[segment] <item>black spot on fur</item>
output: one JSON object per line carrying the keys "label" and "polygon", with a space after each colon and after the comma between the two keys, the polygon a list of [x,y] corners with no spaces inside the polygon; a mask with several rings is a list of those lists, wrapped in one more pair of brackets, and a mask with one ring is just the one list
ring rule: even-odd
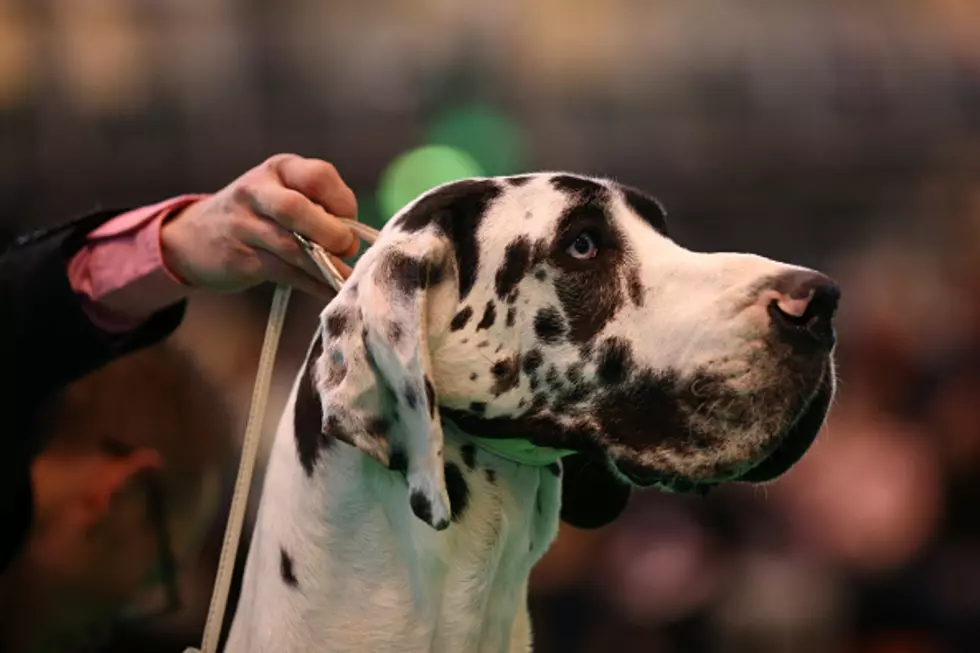
{"label": "black spot on fur", "polygon": [[347,366],[339,352],[331,351],[328,358],[326,375],[324,379],[324,383],[327,388],[334,388],[342,382],[346,376],[347,370]]}
{"label": "black spot on fur", "polygon": [[416,390],[410,383],[405,386],[403,397],[408,408],[413,410],[417,407],[418,399],[418,395]]}
{"label": "black spot on fur", "polygon": [[597,376],[600,383],[604,385],[615,385],[624,383],[629,377],[634,366],[632,348],[629,342],[622,338],[614,337],[606,340],[601,344],[597,366]]}
{"label": "black spot on fur", "polygon": [[539,268],[534,274],[535,278],[540,281],[545,281],[547,278],[547,271],[543,268]]}
{"label": "black spot on fur", "polygon": [[643,288],[639,273],[639,268],[634,265],[627,268],[627,287],[630,298],[634,305],[639,308],[643,306]]}
{"label": "black spot on fur", "polygon": [[[523,409],[526,405],[526,399],[522,397],[519,401],[518,406],[518,408]],[[532,384],[535,384],[535,378],[532,378]]]}
{"label": "black spot on fur", "polygon": [[372,369],[376,369],[377,367],[373,352],[369,344],[369,340],[367,328],[365,327],[362,331],[362,342],[366,360],[368,364]]}
{"label": "black spot on fur", "polygon": [[503,263],[496,273],[495,283],[498,298],[503,299],[513,291],[529,270],[531,259],[531,243],[527,237],[523,236],[511,242],[506,249]]}
{"label": "black spot on fur", "polygon": [[430,417],[434,417],[436,408],[436,403],[434,387],[430,379],[426,376],[424,379],[425,392],[429,410]]}
{"label": "black spot on fur", "polygon": [[573,384],[580,382],[582,380],[583,376],[584,363],[578,362],[569,366],[566,371],[566,378]]}
{"label": "black spot on fur", "polygon": [[408,469],[408,462],[407,457],[404,451],[400,449],[393,449],[389,455],[389,469],[397,472],[406,473]]}
{"label": "black spot on fur", "polygon": [[473,310],[470,306],[466,306],[457,313],[452,320],[450,325],[452,331],[458,331],[464,328],[471,318],[473,314]]}
{"label": "black spot on fur", "polygon": [[365,430],[372,438],[380,440],[386,440],[391,424],[388,420],[382,417],[373,417],[366,421]]}
{"label": "black spot on fur", "polygon": [[538,338],[545,343],[552,345],[559,344],[562,340],[565,333],[565,325],[562,317],[558,310],[554,307],[546,307],[539,310],[535,316],[534,323],[535,332]]}
{"label": "black spot on fur", "polygon": [[535,177],[532,175],[519,175],[517,176],[513,176],[506,178],[510,183],[515,186],[522,186],[530,181]]}
{"label": "black spot on fur", "polygon": [[581,344],[580,347],[580,352],[582,359],[589,362],[592,358],[594,347],[593,342],[589,341]]}
{"label": "black spot on fur", "polygon": [[496,483],[496,471],[489,468],[485,468],[485,474],[486,478],[489,483],[494,484]]}
{"label": "black spot on fur", "polygon": [[547,470],[555,476],[560,478],[562,471],[561,465],[557,462],[552,462],[547,465]]}
{"label": "black spot on fur", "polygon": [[482,340],[484,341],[480,341],[477,345],[478,348],[483,348],[488,347],[490,343],[489,342],[488,340]]}
{"label": "black spot on fur", "polygon": [[400,341],[403,334],[403,330],[401,324],[392,321],[387,323],[387,335],[388,339],[393,345],[397,345]]}
{"label": "black spot on fur", "polygon": [[398,250],[393,249],[385,253],[379,267],[380,273],[385,282],[392,283],[397,290],[404,294],[410,294],[436,284],[442,280],[444,273],[444,267],[426,259],[410,256]]}
{"label": "black spot on fur", "polygon": [[520,294],[519,292],[519,288],[514,288],[509,294],[506,299],[508,304],[514,304],[518,299]]}
{"label": "black spot on fur", "polygon": [[595,391],[595,386],[590,383],[579,382],[562,389],[554,399],[552,409],[556,414],[566,414],[580,408],[585,401]]}
{"label": "black spot on fur", "polygon": [[[529,386],[532,392],[537,390],[540,384],[540,379],[536,374],[532,374],[529,378]],[[521,401],[523,402],[523,398]]]}
{"label": "black spot on fur", "polygon": [[523,356],[522,368],[525,373],[531,374],[540,368],[543,362],[543,356],[541,350],[537,348],[532,348]]}
{"label": "black spot on fur", "polygon": [[298,580],[295,575],[293,561],[291,557],[283,547],[280,547],[280,571],[281,577],[285,584],[294,588],[298,587]]}
{"label": "black spot on fur", "polygon": [[313,341],[303,369],[301,378],[298,385],[294,408],[294,436],[300,463],[307,476],[312,475],[320,454],[320,449],[330,445],[330,440],[324,436],[323,412],[320,397],[314,385],[313,366],[322,355],[323,347],[322,334],[318,331]]}
{"label": "black spot on fur", "polygon": [[469,495],[469,487],[460,469],[456,464],[450,462],[445,465],[444,471],[446,487],[450,503],[452,521],[457,522],[462,518],[468,505]]}
{"label": "black spot on fur", "polygon": [[472,372],[469,377],[471,381],[475,381],[478,379],[478,375],[476,372]]}
{"label": "black spot on fur", "polygon": [[335,338],[348,333],[352,326],[352,312],[349,307],[339,306],[335,306],[329,313],[326,320],[326,327],[327,333],[330,338]]}
{"label": "black spot on fur", "polygon": [[[531,266],[536,266],[544,262],[548,257],[551,247],[548,239],[540,239],[535,242],[532,254]],[[545,271],[542,268],[536,271],[535,276],[537,277],[539,272],[543,275]]]}
{"label": "black spot on fur", "polygon": [[626,186],[620,186],[624,199],[631,210],[639,217],[664,236],[668,236],[668,230],[665,210],[659,202],[640,190]]}
{"label": "black spot on fur", "polygon": [[511,357],[497,361],[491,369],[495,382],[491,391],[496,397],[516,387],[519,381],[520,359],[520,355],[516,354]]}
{"label": "black spot on fur", "polygon": [[413,512],[418,518],[427,523],[431,523],[432,517],[432,508],[428,499],[422,491],[418,490],[412,490],[410,497],[410,506]]}
{"label": "black spot on fur", "polygon": [[533,398],[528,412],[531,414],[540,413],[547,405],[548,401],[548,397],[544,392],[536,393]]}
{"label": "black spot on fur", "polygon": [[552,185],[558,190],[567,193],[574,194],[579,196],[584,195],[589,197],[605,193],[606,189],[600,184],[594,181],[570,175],[557,175],[550,180]]}
{"label": "black spot on fur", "polygon": [[486,305],[485,311],[481,319],[476,328],[477,331],[487,329],[491,327],[494,324],[496,316],[496,307],[494,301],[490,300]]}
{"label": "black spot on fur", "polygon": [[561,388],[561,382],[556,366],[552,364],[549,367],[546,373],[545,379],[549,386],[555,389]]}
{"label": "black spot on fur", "polygon": [[340,417],[336,414],[332,414],[327,417],[326,422],[323,428],[323,432],[327,442],[340,441],[350,444],[354,444],[354,439],[342,423]]}
{"label": "black spot on fur", "polygon": [[506,319],[506,327],[513,327],[515,323],[516,314],[516,310],[514,307],[510,307],[507,312]]}
{"label": "black spot on fur", "polygon": [[474,444],[464,444],[460,450],[463,461],[467,468],[471,470],[475,468],[476,461],[475,463],[476,450]]}
{"label": "black spot on fur", "polygon": [[484,414],[487,406],[486,402],[470,402],[470,410],[475,413],[480,414]]}
{"label": "black spot on fur", "polygon": [[459,300],[465,299],[473,287],[479,267],[479,247],[476,240],[480,224],[490,205],[502,192],[501,188],[492,180],[463,180],[446,186],[420,199],[399,219],[397,227],[412,234],[434,224],[452,242],[459,276]]}

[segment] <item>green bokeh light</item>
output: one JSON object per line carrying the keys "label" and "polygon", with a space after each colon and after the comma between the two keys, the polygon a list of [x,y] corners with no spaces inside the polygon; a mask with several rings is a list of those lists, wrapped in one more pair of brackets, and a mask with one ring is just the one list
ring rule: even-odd
{"label": "green bokeh light", "polygon": [[486,172],[474,158],[465,151],[452,147],[441,145],[427,145],[402,154],[389,164],[381,177],[378,192],[378,207],[381,220],[386,221],[419,195],[435,186],[468,177],[486,176]]}
{"label": "green bokeh light", "polygon": [[427,143],[451,147],[469,153],[483,168],[488,175],[506,175],[522,172],[525,146],[523,137],[517,126],[502,114],[487,106],[474,105],[446,110],[434,120],[427,134]]}

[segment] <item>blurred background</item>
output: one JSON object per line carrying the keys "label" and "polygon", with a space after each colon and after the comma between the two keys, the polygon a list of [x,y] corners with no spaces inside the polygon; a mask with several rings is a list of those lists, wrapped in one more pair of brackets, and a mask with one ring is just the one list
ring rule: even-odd
{"label": "blurred background", "polygon": [[[839,336],[840,394],[825,432],[800,465],[772,486],[724,488],[703,499],[645,492],[615,524],[593,533],[564,529],[532,580],[532,609],[539,652],[834,653],[925,653],[977,651],[980,638],[980,302],[980,3],[974,0],[393,0],[0,0],[0,233],[33,229],[100,206],[135,206],[182,193],[216,190],[269,155],[286,150],[332,161],[359,197],[362,220],[379,226],[410,198],[433,184],[463,176],[557,169],[610,176],[655,193],[667,206],[674,238],[691,249],[749,251],[829,271],[845,289]],[[174,342],[195,358],[233,410],[235,434],[242,430],[271,292],[264,287],[241,297],[197,297]],[[182,573],[185,610],[175,617],[118,635],[103,651],[175,652],[199,641],[224,522],[197,564]],[[321,306],[295,296],[279,363],[272,414],[282,406]],[[226,480],[226,501],[237,461],[231,460]]]}

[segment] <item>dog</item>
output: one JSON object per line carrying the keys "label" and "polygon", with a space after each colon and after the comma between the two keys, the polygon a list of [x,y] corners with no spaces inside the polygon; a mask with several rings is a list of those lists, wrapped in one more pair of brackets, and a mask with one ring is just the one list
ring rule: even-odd
{"label": "dog", "polygon": [[542,173],[508,177],[469,179],[434,187],[392,218],[323,313],[277,429],[227,651],[231,653],[366,652],[525,652],[533,649],[527,605],[528,576],[556,536],[560,519],[580,528],[595,528],[615,520],[635,487],[655,487],[674,492],[700,492],[725,482],[766,482],[797,463],[822,427],[835,390],[833,319],[841,292],[830,278],[818,272],[749,254],[692,252],[670,240],[662,204],[637,189],[608,180],[563,173]]}

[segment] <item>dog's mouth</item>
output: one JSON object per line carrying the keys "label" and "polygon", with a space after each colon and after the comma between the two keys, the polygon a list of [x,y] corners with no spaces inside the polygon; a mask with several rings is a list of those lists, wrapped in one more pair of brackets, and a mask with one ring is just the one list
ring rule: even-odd
{"label": "dog's mouth", "polygon": [[833,394],[833,384],[832,371],[826,370],[816,393],[810,401],[801,411],[797,418],[778,439],[776,447],[747,470],[721,480],[701,481],[672,476],[668,477],[659,472],[630,465],[616,465],[620,472],[633,483],[639,486],[659,486],[675,492],[692,492],[703,493],[715,486],[725,483],[765,483],[782,475],[795,465],[811,446],[823,425]]}

